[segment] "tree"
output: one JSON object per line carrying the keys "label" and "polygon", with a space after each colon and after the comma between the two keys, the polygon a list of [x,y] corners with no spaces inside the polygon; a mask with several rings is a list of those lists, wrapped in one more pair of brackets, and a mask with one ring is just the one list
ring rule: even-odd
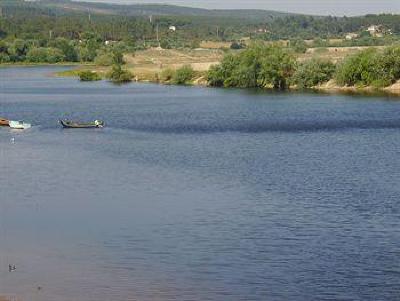
{"label": "tree", "polygon": [[81,81],[96,81],[101,80],[101,76],[95,72],[91,71],[82,71],[80,72],[79,73],[79,77]]}
{"label": "tree", "polygon": [[[388,86],[396,80],[396,55],[397,51],[391,50],[384,54],[375,49],[367,49],[356,54],[346,59],[343,63],[338,66],[335,78],[340,85],[346,85],[350,86],[359,85],[370,85],[378,87]],[[390,51],[394,55],[385,57],[386,54],[390,54]]]}
{"label": "tree", "polygon": [[262,82],[262,86],[268,85],[272,85],[274,89],[282,90],[287,88],[289,79],[292,77],[295,71],[295,67],[296,65],[294,57],[279,47],[271,47],[269,55],[263,58],[262,62],[262,66],[260,76]]}
{"label": "tree", "polygon": [[0,53],[0,63],[8,63],[10,62],[10,58],[8,54],[4,53]]}
{"label": "tree", "polygon": [[230,49],[235,50],[237,50],[245,48],[245,45],[243,43],[239,43],[235,41],[236,42],[234,42],[230,45]]}
{"label": "tree", "polygon": [[78,53],[73,42],[68,40],[64,38],[58,38],[54,40],[49,42],[49,46],[52,47],[60,49],[63,53],[65,57],[65,61],[72,62],[77,62],[78,60]]}
{"label": "tree", "polygon": [[82,34],[82,38],[81,43],[79,49],[79,56],[80,60],[86,62],[90,62],[94,61],[94,60],[97,55],[97,51],[101,46],[101,39],[94,34],[89,32],[84,32],[86,33]]}
{"label": "tree", "polygon": [[298,39],[290,41],[290,47],[297,53],[305,53],[307,51],[308,47],[305,41],[300,39]]}
{"label": "tree", "polygon": [[111,71],[108,75],[108,77],[112,82],[117,83],[124,83],[132,81],[132,78],[133,76],[131,72],[122,68],[122,66],[117,64],[114,64]]}
{"label": "tree", "polygon": [[4,53],[8,54],[8,48],[9,48],[6,42],[2,41],[0,41],[0,53]]}
{"label": "tree", "polygon": [[125,64],[125,62],[124,60],[122,51],[117,50],[113,50],[111,54],[112,58],[113,64],[117,65],[121,65]]}
{"label": "tree", "polygon": [[114,62],[112,55],[109,53],[100,52],[96,57],[94,61],[95,64],[101,66],[111,66]]}
{"label": "tree", "polygon": [[25,57],[29,49],[28,44],[27,42],[21,39],[17,39],[9,46],[8,50],[10,55],[10,59],[15,62],[21,61],[25,60]]}
{"label": "tree", "polygon": [[225,86],[227,87],[232,86],[236,85],[231,81],[233,72],[237,67],[239,63],[239,59],[235,56],[231,54],[224,55],[224,57],[220,65],[213,65],[210,69],[207,75],[208,85],[218,87]]}
{"label": "tree", "polygon": [[177,69],[172,79],[172,82],[175,84],[187,84],[193,79],[194,75],[194,71],[190,65],[186,65],[182,67],[178,69]]}
{"label": "tree", "polygon": [[335,70],[335,65],[331,62],[326,60],[318,59],[313,59],[303,63],[299,65],[293,77],[293,81],[301,88],[311,88],[318,85],[328,81],[333,77]]}
{"label": "tree", "polygon": [[392,81],[399,80],[400,78],[400,46],[393,46],[388,48],[384,51],[382,59],[383,59],[383,65],[385,69],[389,71],[392,77]]}
{"label": "tree", "polygon": [[162,39],[160,42],[160,47],[164,49],[171,49],[172,47],[170,41],[167,39]]}
{"label": "tree", "polygon": [[224,86],[224,82],[226,78],[224,74],[224,67],[221,65],[212,65],[209,70],[207,74],[207,79],[208,85],[216,87],[220,87]]}
{"label": "tree", "polygon": [[61,62],[65,60],[65,57],[61,50],[56,48],[47,48],[42,47],[38,48],[33,48],[29,50],[26,56],[26,58],[28,62],[39,63],[57,63]]}
{"label": "tree", "polygon": [[175,71],[173,69],[167,68],[168,69],[164,69],[161,73],[161,80],[164,82],[170,82],[173,78],[175,74]]}
{"label": "tree", "polygon": [[268,86],[278,89],[286,89],[289,78],[293,75],[295,68],[295,60],[292,55],[282,48],[278,46],[267,46],[262,43],[255,43],[239,54],[237,55],[226,55],[220,66],[212,67],[208,73],[208,83],[213,86],[219,86],[249,88],[262,88]]}

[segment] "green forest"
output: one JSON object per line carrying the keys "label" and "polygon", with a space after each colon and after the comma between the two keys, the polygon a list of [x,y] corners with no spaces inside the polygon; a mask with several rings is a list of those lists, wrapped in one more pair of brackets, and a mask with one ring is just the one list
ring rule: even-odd
{"label": "green forest", "polygon": [[[197,48],[201,40],[222,41],[232,42],[233,47],[242,45],[240,41],[246,37],[251,39],[268,41],[287,40],[299,41],[310,39],[314,40],[314,47],[329,47],[328,39],[343,38],[346,33],[352,32],[360,34],[358,39],[343,42],[343,46],[388,45],[397,42],[400,34],[400,15],[371,15],[360,17],[322,17],[280,13],[265,11],[231,11],[227,10],[213,11],[163,5],[154,5],[128,6],[87,3],[74,4],[66,0],[49,0],[37,2],[27,2],[20,0],[0,0],[0,63],[14,62],[47,63],[70,62],[92,62],[96,60],[104,64],[111,60],[106,54],[116,48],[120,51],[132,52],[136,50],[159,46],[163,48]],[[365,29],[372,24],[379,24],[384,34],[378,38],[368,34]],[[306,46],[297,42],[295,47],[301,51]],[[71,10],[65,9],[65,3],[77,6]],[[170,30],[171,25],[177,30]]]}

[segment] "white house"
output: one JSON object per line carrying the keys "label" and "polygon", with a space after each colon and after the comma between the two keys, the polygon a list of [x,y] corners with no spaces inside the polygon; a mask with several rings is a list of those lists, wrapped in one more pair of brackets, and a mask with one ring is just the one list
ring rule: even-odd
{"label": "white house", "polygon": [[176,32],[174,31],[178,30],[176,28],[176,26],[169,26],[169,30],[172,31]]}
{"label": "white house", "polygon": [[376,33],[378,31],[379,27],[379,26],[376,25],[372,25],[368,27],[367,31],[371,33]]}
{"label": "white house", "polygon": [[116,41],[108,40],[107,40],[104,42],[105,46],[108,46],[116,43]]}
{"label": "white house", "polygon": [[376,37],[383,37],[385,31],[382,25],[370,25],[367,30],[370,34],[371,36]]}
{"label": "white house", "polygon": [[356,33],[348,33],[347,35],[346,33],[345,39],[348,40],[353,40],[358,38],[360,36]]}
{"label": "white house", "polygon": [[254,31],[257,33],[268,33],[269,32],[267,28],[259,28]]}

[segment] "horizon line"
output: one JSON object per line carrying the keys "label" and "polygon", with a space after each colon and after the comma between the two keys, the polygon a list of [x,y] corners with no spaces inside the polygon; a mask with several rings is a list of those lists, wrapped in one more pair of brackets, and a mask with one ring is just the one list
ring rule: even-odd
{"label": "horizon line", "polygon": [[[161,5],[179,7],[183,8],[187,8],[200,9],[208,11],[258,11],[273,12],[285,14],[301,15],[305,16],[326,17],[364,17],[370,15],[400,15],[400,13],[386,12],[385,11],[372,13],[358,14],[351,15],[345,14],[329,14],[297,12],[292,11],[288,10],[287,11],[279,10],[274,10],[262,8],[213,8],[201,7],[193,5],[186,5],[176,4],[165,2],[139,3],[129,3],[124,1],[128,0],[122,0],[123,2],[113,2],[116,0],[61,0],[64,1],[76,2],[91,3],[96,3],[123,6],[148,5]],[[26,1],[43,1],[41,0],[23,0]]]}

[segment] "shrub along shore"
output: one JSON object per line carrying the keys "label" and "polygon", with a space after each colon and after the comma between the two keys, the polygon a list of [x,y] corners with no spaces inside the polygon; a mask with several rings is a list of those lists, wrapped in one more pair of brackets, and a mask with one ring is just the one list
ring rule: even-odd
{"label": "shrub along shore", "polygon": [[[207,72],[195,71],[190,64],[176,69],[167,67],[154,74],[145,76],[135,73],[135,65],[123,67],[124,61],[121,52],[114,52],[110,60],[112,67],[108,66],[92,67],[92,74],[83,73],[82,80],[97,80],[100,76],[116,82],[125,82],[133,79],[139,81],[147,81],[167,84],[188,85],[205,85],[213,87],[255,88],[280,90],[309,89],[328,91],[372,92],[378,90],[400,94],[400,46],[391,46],[384,49],[369,48],[351,55],[336,63],[329,60],[316,57],[300,62],[296,58],[296,53],[289,49],[274,45],[266,45],[262,43],[255,43],[243,50],[227,53],[219,64],[212,65]],[[113,71],[115,75],[114,79],[110,75]],[[76,71],[69,75],[77,75]]]}
{"label": "shrub along shore", "polygon": [[270,88],[279,90],[292,89],[346,90],[361,90],[386,89],[400,80],[400,46],[392,46],[383,50],[367,49],[350,56],[336,64],[328,60],[315,58],[301,63],[297,62],[292,52],[279,46],[267,46],[260,44],[254,44],[247,49],[237,55],[227,54],[222,61],[221,64],[211,67],[207,75],[207,81],[210,86],[221,87],[260,88]]}

